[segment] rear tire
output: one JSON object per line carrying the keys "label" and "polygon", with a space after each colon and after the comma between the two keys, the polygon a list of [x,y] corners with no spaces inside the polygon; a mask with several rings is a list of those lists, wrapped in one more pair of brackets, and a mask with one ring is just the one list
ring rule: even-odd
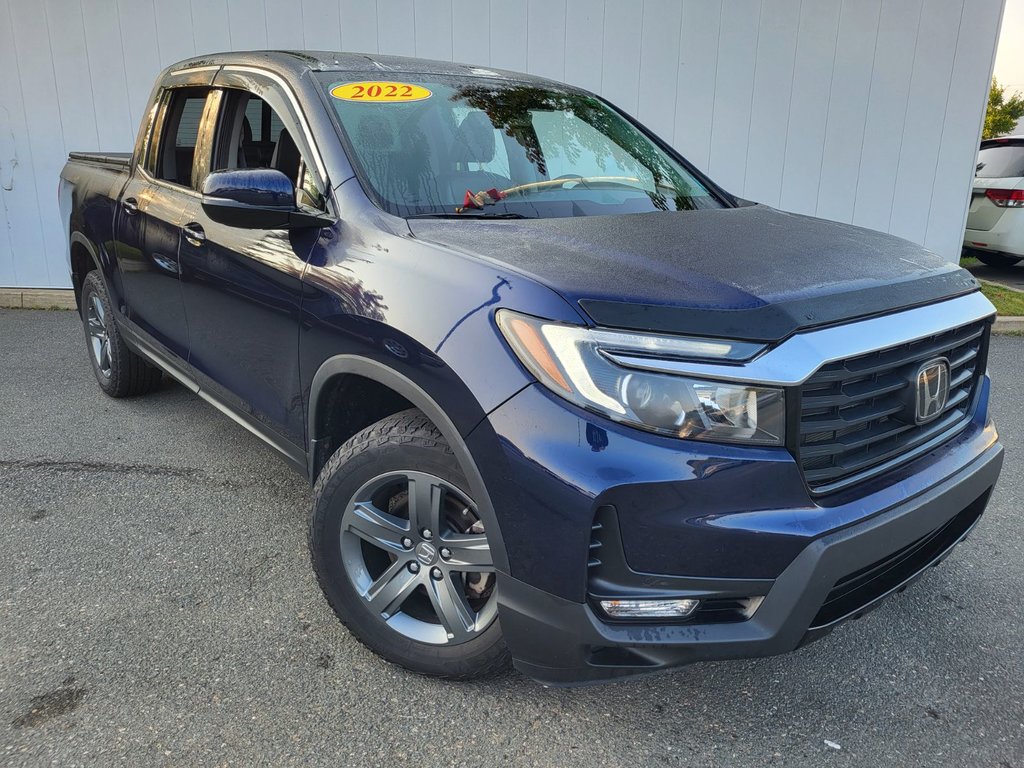
{"label": "rear tire", "polygon": [[507,669],[510,660],[498,625],[493,562],[482,522],[467,491],[465,476],[447,442],[422,412],[412,409],[385,418],[354,436],[335,452],[317,479],[309,533],[309,547],[316,576],[333,611],[355,637],[382,658],[419,674],[456,680],[490,676]]}
{"label": "rear tire", "polygon": [[974,251],[971,255],[975,256],[983,263],[989,266],[997,268],[1008,268],[1013,266],[1021,260],[1021,257],[1012,256],[1004,254],[992,253],[988,252]]}
{"label": "rear tire", "polygon": [[94,270],[88,273],[83,283],[81,297],[81,313],[89,358],[99,386],[108,395],[116,398],[145,394],[159,386],[162,376],[161,372],[127,347],[116,326],[111,305],[103,282],[98,272]]}

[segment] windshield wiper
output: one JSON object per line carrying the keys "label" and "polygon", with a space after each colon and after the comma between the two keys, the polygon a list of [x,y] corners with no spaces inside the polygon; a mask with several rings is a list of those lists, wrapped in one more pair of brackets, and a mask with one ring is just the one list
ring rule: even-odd
{"label": "windshield wiper", "polygon": [[456,219],[522,219],[537,218],[519,213],[507,212],[485,212],[477,213],[465,212],[461,213],[447,212],[430,212],[424,213],[414,214],[404,217],[408,219],[429,218]]}

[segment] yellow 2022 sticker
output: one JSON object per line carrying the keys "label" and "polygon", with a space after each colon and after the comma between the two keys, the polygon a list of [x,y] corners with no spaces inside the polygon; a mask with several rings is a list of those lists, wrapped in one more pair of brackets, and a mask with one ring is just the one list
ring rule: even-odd
{"label": "yellow 2022 sticker", "polygon": [[421,86],[407,83],[367,81],[341,84],[332,88],[330,92],[333,97],[347,101],[378,102],[406,102],[423,100],[431,97],[432,92]]}

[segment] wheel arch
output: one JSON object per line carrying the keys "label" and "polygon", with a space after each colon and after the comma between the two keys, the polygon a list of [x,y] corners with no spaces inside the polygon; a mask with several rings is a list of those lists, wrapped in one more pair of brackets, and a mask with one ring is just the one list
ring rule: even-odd
{"label": "wheel arch", "polygon": [[98,270],[106,282],[106,277],[103,273],[102,265],[96,249],[86,236],[77,230],[70,234],[69,240],[71,275],[77,308],[81,311],[81,297],[82,287],[86,276],[90,271]]}
{"label": "wheel arch", "polygon": [[307,419],[308,450],[307,461],[310,482],[315,483],[317,475],[328,457],[321,456],[320,444],[326,436],[320,433],[324,422],[320,409],[326,407],[324,394],[333,380],[340,376],[355,376],[371,380],[389,389],[426,415],[447,441],[466,476],[472,498],[476,503],[489,538],[496,568],[505,574],[509,574],[509,565],[497,517],[483,478],[469,449],[458,428],[443,408],[429,393],[413,380],[396,370],[380,362],[356,355],[343,354],[329,358],[320,365],[311,383]]}

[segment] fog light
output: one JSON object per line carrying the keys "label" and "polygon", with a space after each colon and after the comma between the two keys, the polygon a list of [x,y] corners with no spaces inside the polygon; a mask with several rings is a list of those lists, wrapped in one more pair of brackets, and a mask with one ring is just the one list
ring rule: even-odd
{"label": "fog light", "polygon": [[688,599],[611,599],[609,600],[600,600],[600,606],[609,617],[630,619],[649,618],[686,618],[699,606],[700,600]]}

